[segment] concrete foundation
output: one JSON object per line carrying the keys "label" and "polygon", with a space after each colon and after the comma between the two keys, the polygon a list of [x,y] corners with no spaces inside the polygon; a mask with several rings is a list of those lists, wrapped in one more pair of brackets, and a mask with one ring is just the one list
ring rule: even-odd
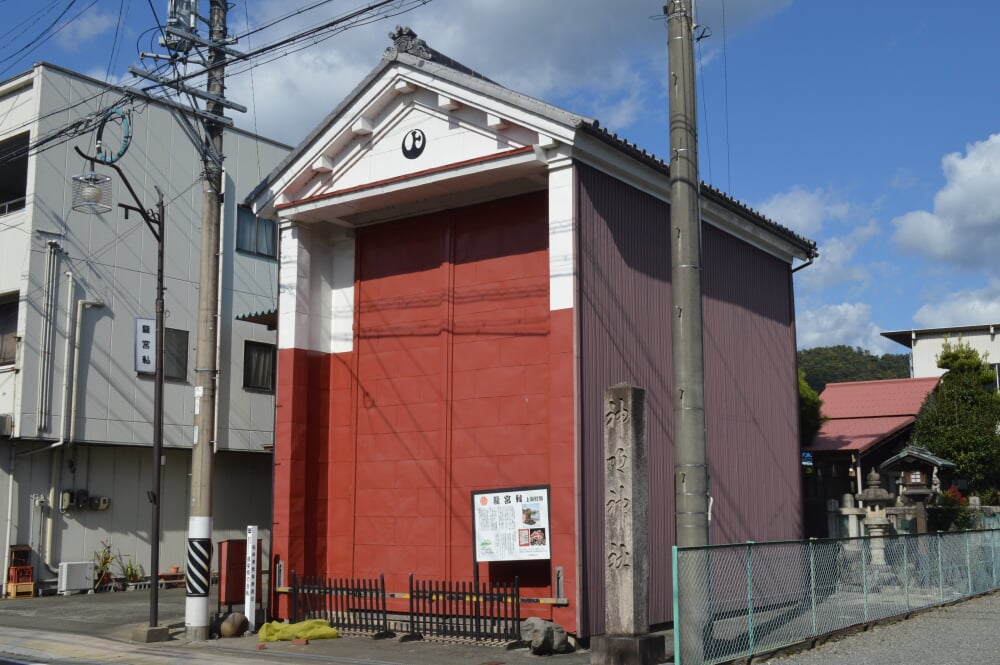
{"label": "concrete foundation", "polygon": [[662,635],[647,635],[637,636],[596,636],[591,639],[591,665],[654,665],[665,659],[665,650],[664,639]]}
{"label": "concrete foundation", "polygon": [[169,627],[165,626],[152,627],[146,626],[132,629],[131,640],[135,642],[149,643],[170,641]]}

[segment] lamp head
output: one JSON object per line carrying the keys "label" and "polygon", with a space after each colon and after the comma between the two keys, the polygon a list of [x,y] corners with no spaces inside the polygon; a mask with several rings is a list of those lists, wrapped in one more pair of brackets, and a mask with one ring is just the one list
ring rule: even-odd
{"label": "lamp head", "polygon": [[97,214],[109,212],[111,208],[111,178],[91,171],[72,177],[73,183],[72,209],[87,214]]}

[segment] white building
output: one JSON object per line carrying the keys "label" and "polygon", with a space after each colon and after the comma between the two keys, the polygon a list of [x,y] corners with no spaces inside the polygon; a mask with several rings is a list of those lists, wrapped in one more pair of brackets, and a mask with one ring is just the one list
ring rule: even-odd
{"label": "white building", "polygon": [[[910,361],[912,378],[937,377],[944,375],[944,370],[937,366],[937,360],[946,341],[953,343],[960,341],[967,344],[996,369],[1000,366],[1000,323],[944,328],[930,328],[883,332],[882,336],[910,349],[911,355]],[[1000,378],[997,386],[1000,388]]]}
{"label": "white building", "polygon": [[[95,153],[95,131],[105,116],[104,152],[117,155],[123,142],[122,118],[128,118],[132,142],[118,162],[146,209],[155,208],[158,186],[165,200],[165,373],[160,572],[184,564],[193,422],[202,189],[200,155],[179,114],[162,105],[123,97],[123,91],[46,63],[24,74],[0,83],[0,521],[5,560],[11,545],[30,545],[35,582],[55,582],[59,562],[90,561],[104,542],[149,573],[151,506],[146,494],[151,485],[154,375],[139,353],[142,321],[155,319],[156,239],[138,214],[127,217],[118,203],[134,204],[120,177],[99,163],[94,170],[113,177],[111,211],[91,216],[71,209],[72,176],[91,168],[73,149]],[[220,293],[218,407],[213,495],[214,540],[245,537],[246,524],[259,524],[265,546],[269,543],[274,402],[274,331],[236,318],[241,314],[271,312],[277,305],[277,235],[273,223],[256,219],[236,204],[283,158],[289,147],[241,131],[227,130],[224,140],[225,163]]]}

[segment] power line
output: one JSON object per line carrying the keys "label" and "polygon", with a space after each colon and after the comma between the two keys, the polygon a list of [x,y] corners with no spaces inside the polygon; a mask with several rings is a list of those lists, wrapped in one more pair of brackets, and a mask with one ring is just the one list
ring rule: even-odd
{"label": "power line", "polygon": [[[254,50],[205,67],[199,71],[182,75],[170,82],[174,85],[206,74],[216,69],[230,66],[236,63],[251,61],[261,56],[283,48],[289,48],[298,43],[312,38],[316,44],[333,35],[323,35],[324,32],[333,31],[341,32],[356,25],[362,25],[410,11],[414,8],[428,3],[432,0],[380,0],[331,20],[283,38]],[[372,13],[393,3],[399,7],[399,11],[382,15],[371,16]],[[154,84],[143,89],[147,90],[161,87],[165,84]],[[357,21],[345,27],[341,28],[342,24]],[[244,69],[233,74],[243,73]]]}
{"label": "power line", "polygon": [[[96,4],[98,0],[94,0],[73,17],[58,28],[52,30],[58,22],[78,0],[70,0],[68,5],[52,23],[34,38],[25,46],[21,48],[16,52],[0,60],[0,64],[16,57],[22,57],[27,54],[32,52],[50,38],[64,29],[85,12]],[[0,74],[7,72],[12,66],[8,66],[7,68],[0,70]]]}

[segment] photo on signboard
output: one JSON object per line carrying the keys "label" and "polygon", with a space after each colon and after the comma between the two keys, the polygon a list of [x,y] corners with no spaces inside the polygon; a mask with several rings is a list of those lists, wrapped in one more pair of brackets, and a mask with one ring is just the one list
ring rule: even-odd
{"label": "photo on signboard", "polygon": [[522,520],[525,525],[531,526],[539,523],[541,515],[539,503],[526,503],[522,505]]}

